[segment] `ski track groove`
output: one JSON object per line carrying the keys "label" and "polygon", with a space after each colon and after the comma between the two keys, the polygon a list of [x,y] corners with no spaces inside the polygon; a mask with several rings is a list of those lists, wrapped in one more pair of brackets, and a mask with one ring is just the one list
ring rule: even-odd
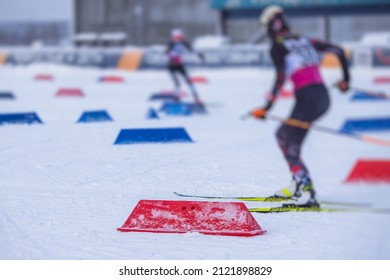
{"label": "ski track groove", "polygon": [[49,178],[53,180],[53,181],[58,183],[59,185],[64,186],[68,185],[70,184],[60,179],[52,173],[50,172],[38,163],[30,160],[30,164],[33,166],[43,174],[44,174]]}
{"label": "ski track groove", "polygon": [[[11,248],[13,254],[6,258],[17,259],[26,259],[47,258],[49,255],[42,245],[44,241],[41,241],[32,234],[25,228],[13,218],[5,211],[3,211],[3,226],[2,226],[5,230],[6,241],[9,244],[16,246]],[[23,242],[21,243],[19,238],[15,238],[14,233],[16,233],[22,238]]]}

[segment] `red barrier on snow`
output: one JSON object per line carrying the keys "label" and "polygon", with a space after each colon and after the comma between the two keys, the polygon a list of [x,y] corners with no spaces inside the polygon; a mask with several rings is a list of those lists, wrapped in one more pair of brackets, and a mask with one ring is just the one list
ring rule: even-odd
{"label": "red barrier on snow", "polygon": [[104,76],[100,78],[99,81],[102,82],[119,83],[123,83],[125,81],[123,77],[119,76]]}
{"label": "red barrier on snow", "polygon": [[34,76],[34,80],[39,81],[53,81],[54,79],[53,75],[49,74],[38,74]]}
{"label": "red barrier on snow", "polygon": [[[294,96],[294,92],[289,90],[283,90],[285,89],[281,90],[278,96],[280,98],[286,99],[293,98]],[[272,94],[270,93],[267,94],[267,99],[271,99],[272,98]]]}
{"label": "red barrier on snow", "polygon": [[390,77],[377,77],[374,79],[374,83],[390,83]]}
{"label": "red barrier on snow", "polygon": [[346,180],[346,182],[373,182],[377,183],[382,182],[390,182],[390,160],[359,160],[355,165]]}
{"label": "red barrier on snow", "polygon": [[211,202],[189,201],[142,200],[137,203],[137,205],[121,228],[117,228],[121,232],[143,232],[166,233],[177,233],[198,232],[204,234],[238,236],[251,236],[264,234],[266,231],[262,229],[242,202]]}
{"label": "red barrier on snow", "polygon": [[208,79],[206,77],[198,76],[194,76],[190,78],[193,83],[208,83]]}
{"label": "red barrier on snow", "polygon": [[84,94],[81,89],[73,88],[62,88],[64,89],[59,89],[56,94],[57,97],[83,97],[84,95]]}
{"label": "red barrier on snow", "polygon": [[294,96],[294,92],[292,91],[286,90],[282,90],[279,95],[282,98],[293,98]]}

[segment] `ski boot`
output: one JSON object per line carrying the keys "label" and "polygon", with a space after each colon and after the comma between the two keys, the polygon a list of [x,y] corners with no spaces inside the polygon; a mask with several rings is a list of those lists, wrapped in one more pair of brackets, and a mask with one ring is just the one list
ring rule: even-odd
{"label": "ski boot", "polygon": [[299,181],[293,178],[289,187],[284,188],[275,192],[275,196],[277,197],[290,198],[296,202],[289,204],[283,204],[283,206],[292,206],[294,205],[298,207],[320,207],[320,205],[316,198],[316,193],[314,189],[313,185],[310,179],[304,179]]}

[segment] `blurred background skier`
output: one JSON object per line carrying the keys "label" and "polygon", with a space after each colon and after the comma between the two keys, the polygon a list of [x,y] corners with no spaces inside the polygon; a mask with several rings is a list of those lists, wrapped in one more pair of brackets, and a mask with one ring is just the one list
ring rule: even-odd
{"label": "blurred background skier", "polygon": [[285,18],[282,7],[273,5],[264,9],[259,18],[261,24],[265,29],[272,42],[270,53],[276,70],[276,79],[270,96],[265,106],[254,110],[250,113],[253,118],[265,119],[268,112],[272,107],[286,79],[290,78],[294,85],[296,103],[288,120],[297,120],[296,123],[306,125],[306,127],[302,127],[285,124],[281,125],[276,134],[277,140],[292,174],[292,180],[290,186],[277,191],[274,196],[291,198],[296,200],[295,205],[310,207],[320,207],[309,171],[301,158],[301,151],[303,142],[308,131],[307,125],[321,117],[328,109],[330,104],[330,99],[319,70],[320,59],[317,51],[330,52],[336,55],[341,63],[344,78],[336,85],[343,93],[349,89],[349,71],[346,56],[341,48],[332,44],[312,39],[306,36],[291,33],[289,26]]}
{"label": "blurred background skier", "polygon": [[168,45],[166,53],[169,59],[168,65],[168,69],[174,82],[175,88],[175,95],[179,96],[181,84],[179,78],[179,74],[183,77],[190,89],[196,103],[198,104],[202,104],[202,101],[201,101],[193,83],[190,78],[183,62],[183,57],[186,52],[192,52],[193,50],[190,44],[184,39],[184,35],[182,30],[178,29],[173,29],[171,32],[171,40]]}

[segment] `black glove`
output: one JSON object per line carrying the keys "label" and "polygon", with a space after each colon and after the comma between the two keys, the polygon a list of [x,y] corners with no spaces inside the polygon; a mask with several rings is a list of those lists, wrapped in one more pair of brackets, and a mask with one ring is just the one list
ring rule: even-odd
{"label": "black glove", "polygon": [[349,89],[349,81],[344,80],[339,82],[336,85],[339,90],[343,93],[347,92]]}

